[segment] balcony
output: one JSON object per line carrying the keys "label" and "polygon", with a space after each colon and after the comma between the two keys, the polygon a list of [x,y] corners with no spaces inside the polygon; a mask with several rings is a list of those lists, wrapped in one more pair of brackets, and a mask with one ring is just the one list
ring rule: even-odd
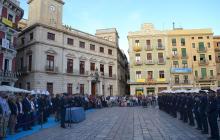
{"label": "balcony", "polygon": [[164,65],[165,64],[165,60],[160,58],[158,60],[158,65]]}
{"label": "balcony", "polygon": [[59,71],[58,72],[58,67],[54,67],[46,65],[45,67],[45,71],[48,73],[58,73]]}
{"label": "balcony", "polygon": [[89,75],[89,71],[79,71],[79,75],[84,76],[88,76]]}
{"label": "balcony", "polygon": [[207,60],[202,60],[198,61],[198,62],[200,66],[208,65],[209,63],[209,61]]}
{"label": "balcony", "polygon": [[188,80],[181,80],[179,81],[175,81],[174,80],[173,85],[188,85],[192,83]]}
{"label": "balcony", "polygon": [[177,54],[173,54],[172,57],[172,59],[179,59],[179,55]]}
{"label": "balcony", "polygon": [[205,47],[200,49],[198,47],[197,52],[199,53],[206,53],[207,52],[207,48]]}
{"label": "balcony", "polygon": [[142,47],[138,46],[134,46],[133,49],[133,51],[137,52],[142,51]]}
{"label": "balcony", "polygon": [[[5,52],[12,52],[13,53],[13,52],[16,52],[16,49],[12,43],[5,39],[2,39],[2,44],[0,44],[0,48],[2,51],[5,51]],[[5,42],[3,43],[3,42]],[[4,40],[4,41],[3,41]]]}
{"label": "balcony", "polygon": [[19,7],[20,6],[20,2],[17,0],[10,0],[11,2],[15,4],[15,5]]}
{"label": "balcony", "polygon": [[165,46],[159,45],[157,46],[157,50],[165,50]]}
{"label": "balcony", "polygon": [[188,55],[184,56],[181,56],[182,59],[188,59]]}
{"label": "balcony", "polygon": [[20,73],[24,75],[25,74],[27,74],[31,71],[29,71],[27,66],[24,66],[18,70]]}
{"label": "balcony", "polygon": [[220,51],[220,47],[215,47],[215,51],[218,52]]}
{"label": "balcony", "polygon": [[146,46],[145,49],[147,51],[152,51],[153,49],[150,45],[148,46]]}
{"label": "balcony", "polygon": [[215,81],[216,79],[216,77],[214,76],[208,76],[210,77],[206,76],[204,77],[197,77],[194,79],[198,82],[206,82]]}
{"label": "balcony", "polygon": [[19,77],[17,77],[19,73],[10,71],[3,70],[5,71],[0,71],[0,81],[12,82],[16,82],[18,78]]}
{"label": "balcony", "polygon": [[153,60],[146,60],[146,63],[144,64],[149,65],[154,65],[155,64]]}
{"label": "balcony", "polygon": [[139,61],[135,61],[134,64],[134,65],[138,66],[143,64],[141,60],[137,60]]}
{"label": "balcony", "polygon": [[216,57],[216,63],[220,63],[220,58]]}

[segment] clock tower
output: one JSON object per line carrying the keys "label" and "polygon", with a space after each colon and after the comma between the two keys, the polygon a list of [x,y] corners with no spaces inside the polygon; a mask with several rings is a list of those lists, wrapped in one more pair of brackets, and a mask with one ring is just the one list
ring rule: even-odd
{"label": "clock tower", "polygon": [[50,26],[55,27],[57,28],[62,27],[62,15],[63,7],[64,3],[63,0],[28,0],[29,7],[28,24],[29,26],[36,23],[40,23],[45,24]]}

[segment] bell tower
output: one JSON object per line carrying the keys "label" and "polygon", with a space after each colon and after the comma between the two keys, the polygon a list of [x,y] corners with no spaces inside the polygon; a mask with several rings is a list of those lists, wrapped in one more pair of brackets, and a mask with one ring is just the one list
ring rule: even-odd
{"label": "bell tower", "polygon": [[63,0],[28,0],[29,8],[28,22],[28,26],[29,26],[36,23],[40,23],[45,24],[50,26],[55,27],[57,28],[62,27],[62,17],[63,7],[64,3]]}

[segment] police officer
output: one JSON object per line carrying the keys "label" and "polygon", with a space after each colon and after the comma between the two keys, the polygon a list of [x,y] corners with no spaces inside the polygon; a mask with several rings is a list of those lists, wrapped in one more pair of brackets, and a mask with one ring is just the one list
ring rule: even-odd
{"label": "police officer", "polygon": [[209,139],[219,140],[219,130],[217,120],[218,116],[218,112],[217,108],[218,104],[217,105],[217,100],[216,96],[214,92],[209,92],[209,98],[208,102],[209,101],[207,113],[208,114],[208,118],[211,131],[211,137]]}
{"label": "police officer", "polygon": [[61,118],[60,125],[62,128],[66,128],[65,124],[66,110],[67,106],[68,108],[68,102],[66,93],[65,95],[64,93],[60,101],[60,106],[61,110],[60,108],[61,113],[60,111]]}
{"label": "police officer", "polygon": [[204,91],[200,91],[201,95],[200,106],[199,104],[200,110],[199,108],[200,114],[200,116],[202,124],[202,130],[203,128],[202,133],[203,134],[208,134],[208,129],[207,114],[207,110],[208,102],[207,93]]}

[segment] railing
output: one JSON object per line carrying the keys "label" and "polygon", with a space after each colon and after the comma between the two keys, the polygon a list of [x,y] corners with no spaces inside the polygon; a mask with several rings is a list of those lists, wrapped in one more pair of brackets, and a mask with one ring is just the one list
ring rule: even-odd
{"label": "railing", "polygon": [[47,72],[58,73],[58,67],[53,67],[46,65],[45,68],[46,73]]}
{"label": "railing", "polygon": [[142,50],[142,47],[140,46],[134,46],[133,49],[133,51],[138,52]]}
{"label": "railing", "polygon": [[188,80],[181,80],[179,81],[175,81],[174,80],[173,85],[187,85],[192,83]]}
{"label": "railing", "polygon": [[172,57],[174,59],[179,59],[179,55],[177,54],[173,54]]}
{"label": "railing", "polygon": [[207,65],[209,64],[209,61],[207,60],[202,60],[198,61],[198,62],[200,66]]}
{"label": "railing", "polygon": [[165,60],[163,59],[158,59],[158,64],[160,65],[165,64]]}
{"label": "railing", "polygon": [[16,80],[18,75],[18,72],[6,71],[0,71],[0,79],[4,80],[9,79]]}
{"label": "railing", "polygon": [[159,45],[157,46],[157,50],[165,50],[165,46]]}
{"label": "railing", "polygon": [[146,52],[147,51],[152,51],[153,50],[152,46],[148,45],[145,47]]}
{"label": "railing", "polygon": [[216,47],[215,50],[216,51],[220,51],[220,47]]}
{"label": "railing", "polygon": [[195,80],[198,81],[205,81],[216,80],[216,76],[205,76],[203,77],[196,77]]}
{"label": "railing", "polygon": [[146,63],[145,64],[149,65],[153,65],[154,63],[154,61],[152,60],[146,60]]}
{"label": "railing", "polygon": [[188,55],[184,56],[182,54],[181,58],[184,59],[188,59]]}
{"label": "railing", "polygon": [[17,0],[9,0],[15,4],[15,5],[20,6],[20,2]]}
{"label": "railing", "polygon": [[73,69],[66,69],[66,73],[71,74],[73,74]]}
{"label": "railing", "polygon": [[142,65],[143,64],[141,60],[137,61],[135,61],[135,65]]}
{"label": "railing", "polygon": [[216,63],[220,63],[220,58],[216,57]]}
{"label": "railing", "polygon": [[197,51],[199,53],[203,53],[207,52],[207,48],[205,47],[203,48],[198,48]]}

